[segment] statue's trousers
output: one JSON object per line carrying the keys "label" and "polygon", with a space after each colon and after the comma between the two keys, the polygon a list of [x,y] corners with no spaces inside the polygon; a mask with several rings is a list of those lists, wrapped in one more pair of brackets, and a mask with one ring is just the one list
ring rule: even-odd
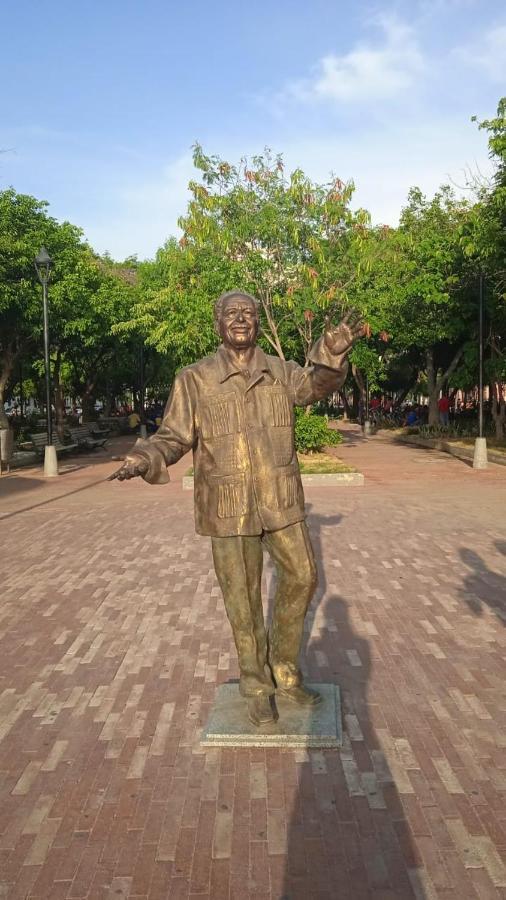
{"label": "statue's trousers", "polygon": [[[260,693],[273,694],[275,687],[288,688],[301,684],[302,678],[298,665],[305,615],[317,583],[317,574],[313,551],[305,522],[299,522],[282,529],[253,536],[212,537],[212,549],[216,573],[224,597],[226,612],[231,624],[238,655],[240,674],[240,692],[244,697]],[[267,636],[262,608],[261,585],[264,546],[275,563],[277,574],[277,581],[272,622]]]}

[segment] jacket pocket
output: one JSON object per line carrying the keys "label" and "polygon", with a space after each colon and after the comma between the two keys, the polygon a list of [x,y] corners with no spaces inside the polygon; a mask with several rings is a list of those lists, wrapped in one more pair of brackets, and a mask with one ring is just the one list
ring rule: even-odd
{"label": "jacket pocket", "polygon": [[294,441],[293,428],[289,426],[285,427],[270,428],[269,435],[272,449],[273,461],[275,466],[286,466],[291,463],[294,453]]}
{"label": "jacket pocket", "polygon": [[219,518],[225,518],[238,517],[246,514],[247,508],[247,502],[245,482],[243,478],[235,476],[230,476],[215,480],[215,487],[217,487],[217,514]]}
{"label": "jacket pocket", "polygon": [[208,453],[212,457],[215,468],[214,475],[219,476],[231,475],[243,470],[244,466],[240,453],[239,436],[234,434],[228,434],[215,437],[214,439],[208,441],[206,445]]}
{"label": "jacket pocket", "polygon": [[277,390],[273,390],[270,395],[272,414],[272,424],[276,427],[284,427],[291,426],[292,422],[292,411],[287,394],[283,391]]}
{"label": "jacket pocket", "polygon": [[202,408],[202,419],[201,430],[204,438],[217,437],[224,435],[236,433],[238,430],[238,421],[236,396],[234,392],[229,392],[219,395],[215,395],[209,398]]}
{"label": "jacket pocket", "polygon": [[279,505],[281,509],[287,509],[299,503],[299,481],[297,475],[289,473],[280,475],[277,478],[277,489]]}

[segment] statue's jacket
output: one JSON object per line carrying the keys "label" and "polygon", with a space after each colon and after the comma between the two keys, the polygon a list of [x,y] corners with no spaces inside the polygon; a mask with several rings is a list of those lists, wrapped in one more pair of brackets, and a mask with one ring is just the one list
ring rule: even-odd
{"label": "statue's jacket", "polygon": [[169,480],[166,467],[176,462],[189,450],[193,449],[195,521],[197,533],[214,536],[253,535],[277,530],[304,519],[304,499],[298,462],[294,444],[294,405],[306,406],[337,390],[345,380],[348,365],[344,357],[331,355],[321,337],[311,352],[311,366],[304,368],[294,362],[267,355],[257,346],[249,371],[246,375],[235,364],[227,350],[222,344],[215,354],[183,369],[177,374],[158,432],[150,438],[137,440],[133,452],[149,461],[149,468],[144,477],[149,483],[162,484]]}

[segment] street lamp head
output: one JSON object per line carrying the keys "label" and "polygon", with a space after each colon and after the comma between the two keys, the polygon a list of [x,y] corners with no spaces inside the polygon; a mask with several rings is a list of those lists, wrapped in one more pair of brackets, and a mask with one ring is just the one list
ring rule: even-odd
{"label": "street lamp head", "polygon": [[43,245],[35,259],[35,266],[38,278],[42,284],[47,284],[50,275],[50,271],[52,264],[52,260],[44,246]]}

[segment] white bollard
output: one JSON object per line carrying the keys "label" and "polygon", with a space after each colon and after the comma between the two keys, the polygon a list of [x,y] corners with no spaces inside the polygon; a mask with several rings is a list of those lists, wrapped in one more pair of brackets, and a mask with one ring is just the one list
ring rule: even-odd
{"label": "white bollard", "polygon": [[146,439],[147,437],[147,427],[145,424],[141,424],[139,434],[141,438]]}
{"label": "white bollard", "polygon": [[49,477],[53,477],[58,475],[58,464],[56,450],[54,445],[45,445],[44,466],[44,476]]}
{"label": "white bollard", "polygon": [[372,432],[371,422],[368,418],[364,423],[364,435],[366,436],[370,436]]}
{"label": "white bollard", "polygon": [[488,464],[486,438],[482,437],[478,437],[475,441],[474,451],[473,466],[474,469],[486,469]]}

